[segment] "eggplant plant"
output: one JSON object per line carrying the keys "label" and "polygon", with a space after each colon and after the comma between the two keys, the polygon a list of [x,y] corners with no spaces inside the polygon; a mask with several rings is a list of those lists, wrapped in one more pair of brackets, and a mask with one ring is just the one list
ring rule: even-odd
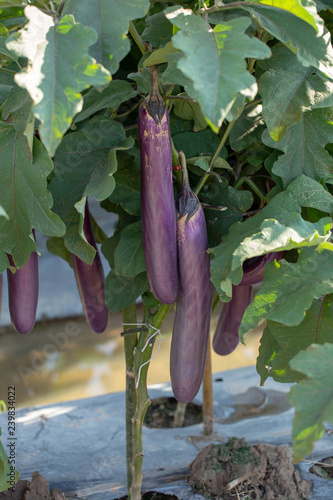
{"label": "eggplant plant", "polygon": [[[188,1],[178,3],[146,0],[111,2],[96,0],[2,1],[0,13],[0,147],[0,275],[8,269],[12,323],[22,334],[33,328],[37,296],[37,247],[32,234],[35,229],[49,237],[48,249],[73,265],[86,316],[93,330],[101,332],[106,328],[108,312],[123,312],[126,371],[126,423],[128,487],[131,500],[141,498],[143,452],[142,427],[149,401],[147,374],[155,339],[170,308],[176,308],[170,367],[173,390],[179,401],[186,402],[197,395],[204,371],[212,302],[225,304],[213,342],[218,354],[227,355],[252,329],[265,322],[256,366],[263,385],[268,376],[279,382],[297,382],[288,396],[296,411],[292,431],[294,462],[306,457],[332,417],[326,410],[333,405],[332,391],[327,390],[327,381],[332,379],[333,298],[332,235],[333,191],[333,122],[332,6],[329,1]],[[118,215],[115,233],[104,235],[96,223],[91,228],[86,200],[93,196],[105,211]],[[105,279],[92,230],[110,266]],[[316,416],[309,406],[309,394],[316,394]],[[143,300],[143,317],[137,318],[136,300]],[[251,302],[249,293],[254,283],[260,284]]]}

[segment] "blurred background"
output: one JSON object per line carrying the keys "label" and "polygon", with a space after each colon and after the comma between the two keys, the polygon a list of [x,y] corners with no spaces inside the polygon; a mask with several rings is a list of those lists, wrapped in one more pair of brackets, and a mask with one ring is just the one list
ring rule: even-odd
{"label": "blurred background", "polygon": [[[1,364],[0,381],[0,399],[6,400],[8,386],[15,385],[17,407],[25,407],[89,397],[125,390],[125,364],[123,348],[123,339],[119,336],[123,330],[121,313],[110,313],[108,328],[103,334],[97,335],[91,331],[83,315],[82,307],[73,271],[66,262],[48,252],[46,248],[46,236],[36,233],[39,256],[39,298],[36,325],[28,335],[20,335],[11,326],[8,307],[7,278],[5,272],[0,323],[0,360]],[[247,334],[246,345],[240,344],[233,353],[225,357],[212,353],[212,361],[213,373],[255,364],[258,351],[262,327]],[[174,306],[168,314],[161,331],[161,339],[155,342],[154,355],[149,370],[148,383],[152,384],[169,381],[169,357],[173,319],[175,311]],[[90,198],[89,205],[92,214],[98,223],[108,236],[112,236],[116,223],[116,217],[100,208],[99,203]],[[211,334],[213,335],[221,309],[220,303],[213,314],[211,325]],[[101,254],[106,276],[109,271],[109,265]],[[138,320],[142,319],[143,306],[138,303]]]}

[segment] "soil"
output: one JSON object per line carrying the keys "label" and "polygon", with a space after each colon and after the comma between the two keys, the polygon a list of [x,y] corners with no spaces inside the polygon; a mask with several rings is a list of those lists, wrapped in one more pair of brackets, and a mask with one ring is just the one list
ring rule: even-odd
{"label": "soil", "polygon": [[[179,497],[175,496],[176,495],[165,494],[161,492],[154,491],[150,491],[143,493],[141,497],[142,499],[143,500],[179,500]],[[128,500],[128,495],[119,498],[114,500]]]}
{"label": "soil", "polygon": [[[164,397],[160,398],[157,398],[151,401],[151,405],[148,408],[144,421],[144,425],[151,428],[170,428],[174,427],[174,418],[177,407],[177,400],[172,397]],[[189,403],[186,408],[185,416],[184,418],[183,427],[197,424],[202,422],[202,406],[193,403]]]}
{"label": "soil", "polygon": [[190,484],[195,491],[209,498],[213,497],[225,500],[233,500],[237,498],[244,500],[300,500],[307,499],[311,492],[311,483],[302,479],[292,463],[291,458],[291,449],[287,446],[276,446],[264,444],[249,445],[244,439],[230,438],[225,444],[211,444],[204,448],[190,465]]}
{"label": "soil", "polygon": [[66,500],[67,498],[62,491],[56,488],[50,491],[48,483],[39,473],[38,471],[32,473],[32,481],[23,480],[19,480],[17,484],[13,487],[14,491],[8,490],[4,492],[0,493],[0,500]]}

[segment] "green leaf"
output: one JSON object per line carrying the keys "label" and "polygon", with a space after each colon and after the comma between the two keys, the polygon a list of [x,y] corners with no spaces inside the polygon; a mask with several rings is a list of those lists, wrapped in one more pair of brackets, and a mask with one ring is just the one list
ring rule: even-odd
{"label": "green leaf", "polygon": [[297,56],[280,43],[272,48],[273,56],[267,65],[263,65],[269,68],[260,78],[258,82],[259,86],[259,91],[263,100],[263,105],[262,114],[272,139],[278,141],[282,139],[286,133],[288,127],[300,121],[304,112],[311,109],[328,107],[333,105],[333,83],[323,77],[318,71],[311,67],[305,67],[297,60]]}
{"label": "green leaf", "polygon": [[39,11],[36,7],[28,6],[25,10],[25,14],[29,21],[21,31],[11,37],[7,43],[7,48],[14,51],[17,55],[27,57],[30,62],[27,68],[20,73],[16,75],[15,79],[19,86],[27,89],[34,102],[34,116],[40,120],[39,130],[40,136],[50,155],[54,155],[56,149],[60,143],[63,135],[69,127],[75,114],[81,110],[83,102],[80,92],[91,85],[104,86],[110,81],[110,76],[107,70],[100,65],[88,55],[88,47],[96,41],[97,35],[94,30],[74,21],[73,16],[65,16],[55,26],[51,17]]}
{"label": "green leaf", "polygon": [[115,155],[115,150],[122,147],[127,139],[123,126],[109,118],[96,116],[84,124],[77,132],[73,132],[65,136],[54,158],[54,176],[49,186],[54,198],[54,210],[59,214],[66,224],[65,245],[70,252],[75,254],[82,260],[91,264],[96,251],[86,242],[82,227],[85,200],[87,196],[93,196],[100,201],[105,199],[111,194],[115,187],[115,182],[113,175],[117,167],[117,161]]}
{"label": "green leaf", "polygon": [[333,372],[333,343],[326,343],[322,345],[314,344],[298,354],[291,360],[290,364],[293,369],[305,374],[307,379],[300,382],[290,390],[289,401],[294,405],[296,410],[294,419],[292,432],[293,442],[293,458],[294,462],[298,462],[312,451],[314,441],[318,440],[322,436],[324,429],[324,422],[329,422],[333,423],[333,388],[332,384]]}
{"label": "green leaf", "polygon": [[[247,258],[264,254],[270,251],[283,250],[287,246],[291,248],[297,248],[303,244],[308,245],[317,244],[322,240],[326,241],[330,235],[326,233],[330,228],[328,219],[323,219],[320,224],[312,224],[305,221],[301,218],[301,208],[290,191],[285,191],[276,195],[259,213],[241,223],[235,223],[230,229],[229,234],[222,238],[221,244],[211,249],[212,256],[211,269],[212,281],[222,300],[227,302],[231,297],[228,293],[231,288],[231,283],[238,285],[242,277],[242,270],[241,263]],[[243,243],[247,238],[247,253],[242,250]]]}
{"label": "green leaf", "polygon": [[148,67],[152,65],[162,64],[163,63],[167,63],[168,61],[169,60],[165,57],[169,54],[176,53],[174,52],[179,52],[178,49],[174,48],[171,42],[168,42],[164,47],[156,50],[151,53],[148,58],[144,60],[143,65],[144,67]]}
{"label": "green leaf", "polygon": [[142,228],[141,221],[129,225],[121,231],[119,242],[114,253],[114,259],[115,273],[118,275],[128,277],[134,277],[146,270],[142,242]]}
{"label": "green leaf", "polygon": [[147,68],[143,71],[139,71],[135,73],[132,73],[128,74],[128,78],[136,82],[137,84],[137,91],[143,94],[147,94],[150,92],[151,84],[150,76],[150,72]]}
{"label": "green leaf", "polygon": [[[246,69],[246,58],[262,59],[270,57],[270,49],[256,38],[250,38],[244,34],[251,21],[246,18],[237,18],[223,24],[216,25],[213,31],[210,26],[204,19],[188,10],[177,7],[170,7],[165,10],[166,16],[170,22],[180,29],[172,38],[173,46],[183,52],[184,56],[178,61],[177,66],[186,77],[191,80],[191,91],[189,95],[199,102],[202,111],[213,130],[217,132],[232,106],[237,96],[238,92],[250,98],[254,98],[257,92],[257,87],[255,79]],[[203,61],[210,61],[203,68]]]}
{"label": "green leaf", "polygon": [[272,172],[283,179],[283,184],[285,188],[292,181],[303,174],[308,176],[318,181],[322,179],[326,180],[333,177],[333,159],[325,149],[326,144],[332,141],[333,129],[333,123],[326,118],[322,109],[306,112],[300,122],[288,128],[286,135],[278,143],[273,140],[266,131],[263,133],[262,140],[267,146],[284,151],[285,154],[281,155],[275,163]]}
{"label": "green leaf", "polygon": [[256,5],[252,7],[243,6],[244,9],[252,13],[264,28],[276,38],[285,44],[293,53],[297,55],[299,62],[305,66],[313,66],[331,78],[333,77],[333,50],[331,44],[331,40],[330,33],[324,30],[324,34],[316,33],[312,26],[298,17],[285,10],[261,5]]}
{"label": "green leaf", "polygon": [[240,339],[251,329],[254,328],[265,319],[271,320],[289,326],[299,325],[305,317],[305,313],[311,306],[313,300],[321,298],[325,294],[333,293],[333,271],[332,252],[325,250],[320,253],[313,248],[305,248],[300,251],[297,263],[293,264],[282,260],[278,263],[273,262],[267,265],[265,272],[263,284],[252,302],[245,312],[239,331]]}
{"label": "green leaf", "polygon": [[256,369],[260,377],[260,385],[264,385],[265,380],[266,381],[270,374],[268,367],[271,366],[271,363],[275,355],[279,348],[279,344],[275,338],[270,331],[269,324],[268,324],[265,329],[260,340],[259,352],[256,363]]}
{"label": "green leaf", "polygon": [[[207,123],[198,103],[194,101],[183,99],[173,100],[173,106],[174,112],[177,116],[186,120],[193,120],[194,122],[193,131],[196,132],[203,130],[207,127]],[[186,94],[180,94],[177,96],[186,96]]]}
{"label": "green leaf", "polygon": [[118,155],[118,168],[114,177],[115,179],[116,185],[115,189],[110,197],[111,202],[120,204],[124,210],[133,215],[140,215],[141,211],[140,179],[140,155],[139,151],[133,148],[129,153],[123,153]]}
{"label": "green leaf", "polygon": [[150,42],[153,48],[157,48],[163,46],[170,41],[172,34],[172,24],[168,21],[163,12],[160,12],[146,18],[145,23],[145,28],[141,36],[142,40]]}
{"label": "green leaf", "polygon": [[47,183],[47,177],[52,171],[53,165],[48,155],[38,140],[34,139],[33,149],[34,153],[33,163],[31,163],[27,155],[24,136],[16,133],[14,127],[8,123],[0,122],[1,175],[0,185],[1,197],[1,204],[10,218],[0,220],[0,248],[13,256],[16,265],[20,268],[27,262],[31,252],[36,250],[36,245],[30,229],[34,228],[50,236],[62,236],[65,231],[65,226],[58,216],[50,210],[53,202],[50,192],[46,189]]}
{"label": "green leaf", "polygon": [[130,49],[130,41],[126,35],[129,28],[129,22],[144,17],[149,8],[150,4],[149,0],[121,0],[121,2],[114,0],[69,0],[65,3],[62,15],[73,14],[76,21],[92,28],[97,32],[98,36],[94,41],[89,50],[90,55],[93,57],[113,74],[118,70],[120,61],[126,56]]}
{"label": "green leaf", "polygon": [[[182,150],[187,158],[191,158],[196,157],[202,155],[213,155],[218,147],[220,141],[219,136],[214,133],[211,129],[207,128],[207,129],[197,132],[184,132],[173,135],[172,137],[176,150]],[[219,155],[226,156],[226,148],[225,147]]]}
{"label": "green leaf", "polygon": [[[0,492],[8,490],[9,485],[8,480],[12,478],[12,475],[15,479],[15,484],[10,486],[15,486],[19,479],[20,475],[13,465],[10,463],[4,447],[0,440]],[[1,429],[0,431],[0,437],[1,435]]]}
{"label": "green leaf", "polygon": [[7,58],[9,58],[15,61],[17,61],[18,58],[11,52],[7,49],[6,44],[8,40],[8,36],[0,36],[0,54],[4,55]]}
{"label": "green leaf", "polygon": [[323,21],[317,13],[316,5],[314,1],[309,0],[301,2],[301,0],[252,0],[256,3],[273,7],[285,10],[291,13],[301,19],[305,21],[313,27],[317,32],[323,29]]}
{"label": "green leaf", "polygon": [[71,254],[68,250],[65,245],[64,239],[60,238],[52,237],[47,240],[46,244],[48,251],[64,260],[72,267]]}
{"label": "green leaf", "polygon": [[136,96],[138,92],[134,90],[129,82],[122,80],[112,80],[107,88],[100,92],[93,88],[84,97],[84,101],[82,111],[75,116],[74,123],[77,123],[89,117],[99,111],[103,109],[111,108],[112,110],[116,110],[122,103]]}
{"label": "green leaf", "polygon": [[162,75],[162,82],[164,85],[171,84],[183,86],[189,95],[192,91],[193,92],[191,79],[186,77],[184,73],[180,70],[178,66],[178,62],[183,58],[183,52],[175,52],[164,55],[168,62],[168,66]]}
{"label": "green leaf", "polygon": [[113,269],[106,278],[105,287],[105,301],[108,308],[113,312],[117,312],[123,309],[132,303],[141,295],[146,291],[149,290],[149,285],[146,273],[144,272],[132,278],[116,275]]}
{"label": "green leaf", "polygon": [[35,122],[34,116],[32,112],[32,100],[25,89],[21,89],[15,85],[12,89],[7,99],[3,105],[2,112],[2,116],[4,120],[8,120],[9,116],[12,115],[13,119],[12,123],[16,131],[26,136],[26,149],[28,157],[32,162],[32,157],[33,139],[35,130],[34,126]]}
{"label": "green leaf", "polygon": [[253,202],[253,197],[250,191],[243,191],[237,190],[228,185],[226,178],[221,177],[222,183],[213,178],[211,183],[205,185],[199,196],[201,201],[212,206],[222,206],[227,207],[226,210],[221,211],[209,208],[205,208],[205,213],[209,243],[210,247],[218,245],[223,237],[228,233],[230,227],[236,222],[242,220],[244,214],[251,206]]}
{"label": "green leaf", "polygon": [[[323,344],[332,340],[333,336],[333,295],[327,295],[321,300],[315,300],[310,308],[306,313],[304,320],[298,326],[287,326],[269,320],[261,341],[261,345],[266,345],[266,360],[262,359],[264,353],[259,350],[259,357],[257,363],[264,364],[270,368],[266,368],[267,375],[279,382],[297,382],[303,378],[303,375],[290,369],[289,363],[300,351],[304,350],[312,344],[316,343]],[[269,342],[273,336],[274,343],[270,345]]]}
{"label": "green leaf", "polygon": [[317,246],[324,242],[329,240],[331,233],[332,219],[328,217],[323,218],[316,223],[312,223],[303,220],[299,214],[292,214],[281,223],[277,220],[271,219],[263,221],[258,232],[244,239],[239,247],[233,252],[232,266],[232,270],[238,268],[247,259],[258,255],[262,255],[271,251],[288,250],[295,248],[301,248],[311,246]]}
{"label": "green leaf", "polygon": [[314,208],[323,212],[333,213],[333,195],[328,191],[319,183],[307,176],[303,175],[297,178],[288,186],[287,191],[290,192],[293,197],[301,207],[305,207]]}
{"label": "green leaf", "polygon": [[230,145],[234,151],[240,151],[249,147],[253,144],[261,143],[261,136],[265,128],[265,126],[262,117],[262,105],[258,105],[245,110],[236,121],[230,132],[229,137]]}
{"label": "green leaf", "polygon": [[6,252],[4,252],[0,250],[0,274],[2,274],[10,265]]}

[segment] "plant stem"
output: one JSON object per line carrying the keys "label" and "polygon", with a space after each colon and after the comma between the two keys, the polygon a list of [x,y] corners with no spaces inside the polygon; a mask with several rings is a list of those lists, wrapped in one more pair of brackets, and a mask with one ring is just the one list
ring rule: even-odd
{"label": "plant stem", "polygon": [[245,5],[246,6],[253,6],[253,2],[245,1],[241,1],[243,2],[235,2],[224,5],[221,5],[217,4],[209,8],[205,9],[199,9],[199,10],[194,13],[196,14],[210,14],[214,12],[217,12],[230,9],[234,9],[241,8]]}
{"label": "plant stem", "polygon": [[177,405],[176,410],[174,414],[174,418],[173,427],[175,428],[179,427],[183,427],[184,423],[185,414],[186,412],[187,404],[185,403],[178,402]]}
{"label": "plant stem", "polygon": [[205,368],[203,380],[203,435],[212,435],[214,431],[214,418],[213,395],[212,373],[211,352],[211,347],[210,336],[208,342],[207,355]]}
{"label": "plant stem", "polygon": [[130,20],[129,31],[136,44],[140,50],[142,54],[145,54],[147,51],[147,49],[138,32],[136,29],[134,24],[132,20],[131,22]]}
{"label": "plant stem", "polygon": [[[210,170],[213,170],[214,166],[215,163],[226,141],[235,122],[236,121],[230,121],[222,137],[217,149],[214,154],[211,160],[210,165]],[[195,190],[195,194],[198,195],[198,194],[204,185],[208,178],[210,174],[209,172],[205,174],[204,174],[201,179],[196,189]]]}
{"label": "plant stem", "polygon": [[[134,352],[137,342],[137,334],[132,334],[124,336],[125,357],[126,367],[126,451],[127,473],[127,481],[128,489],[130,489],[132,482],[132,469],[131,465],[133,461],[133,439],[132,418],[137,404],[136,397],[135,379],[134,370]],[[123,324],[125,325],[128,323],[133,324],[137,324],[136,306],[135,302],[123,310]]]}
{"label": "plant stem", "polygon": [[141,500],[141,489],[143,476],[142,471],[143,457],[144,457],[142,441],[142,427],[147,409],[150,404],[147,387],[147,378],[149,363],[151,357],[156,331],[160,329],[164,319],[171,306],[163,304],[153,316],[148,312],[145,316],[144,321],[148,327],[148,332],[141,333],[134,349],[134,392],[133,399],[135,402],[135,407],[131,417],[131,440],[132,442],[131,453],[132,451],[129,477],[131,478],[131,483],[129,489],[129,496],[131,500]]}
{"label": "plant stem", "polygon": [[250,178],[246,177],[244,177],[244,180],[248,185],[258,196],[263,202],[268,203],[267,199],[266,197],[258,187]]}

